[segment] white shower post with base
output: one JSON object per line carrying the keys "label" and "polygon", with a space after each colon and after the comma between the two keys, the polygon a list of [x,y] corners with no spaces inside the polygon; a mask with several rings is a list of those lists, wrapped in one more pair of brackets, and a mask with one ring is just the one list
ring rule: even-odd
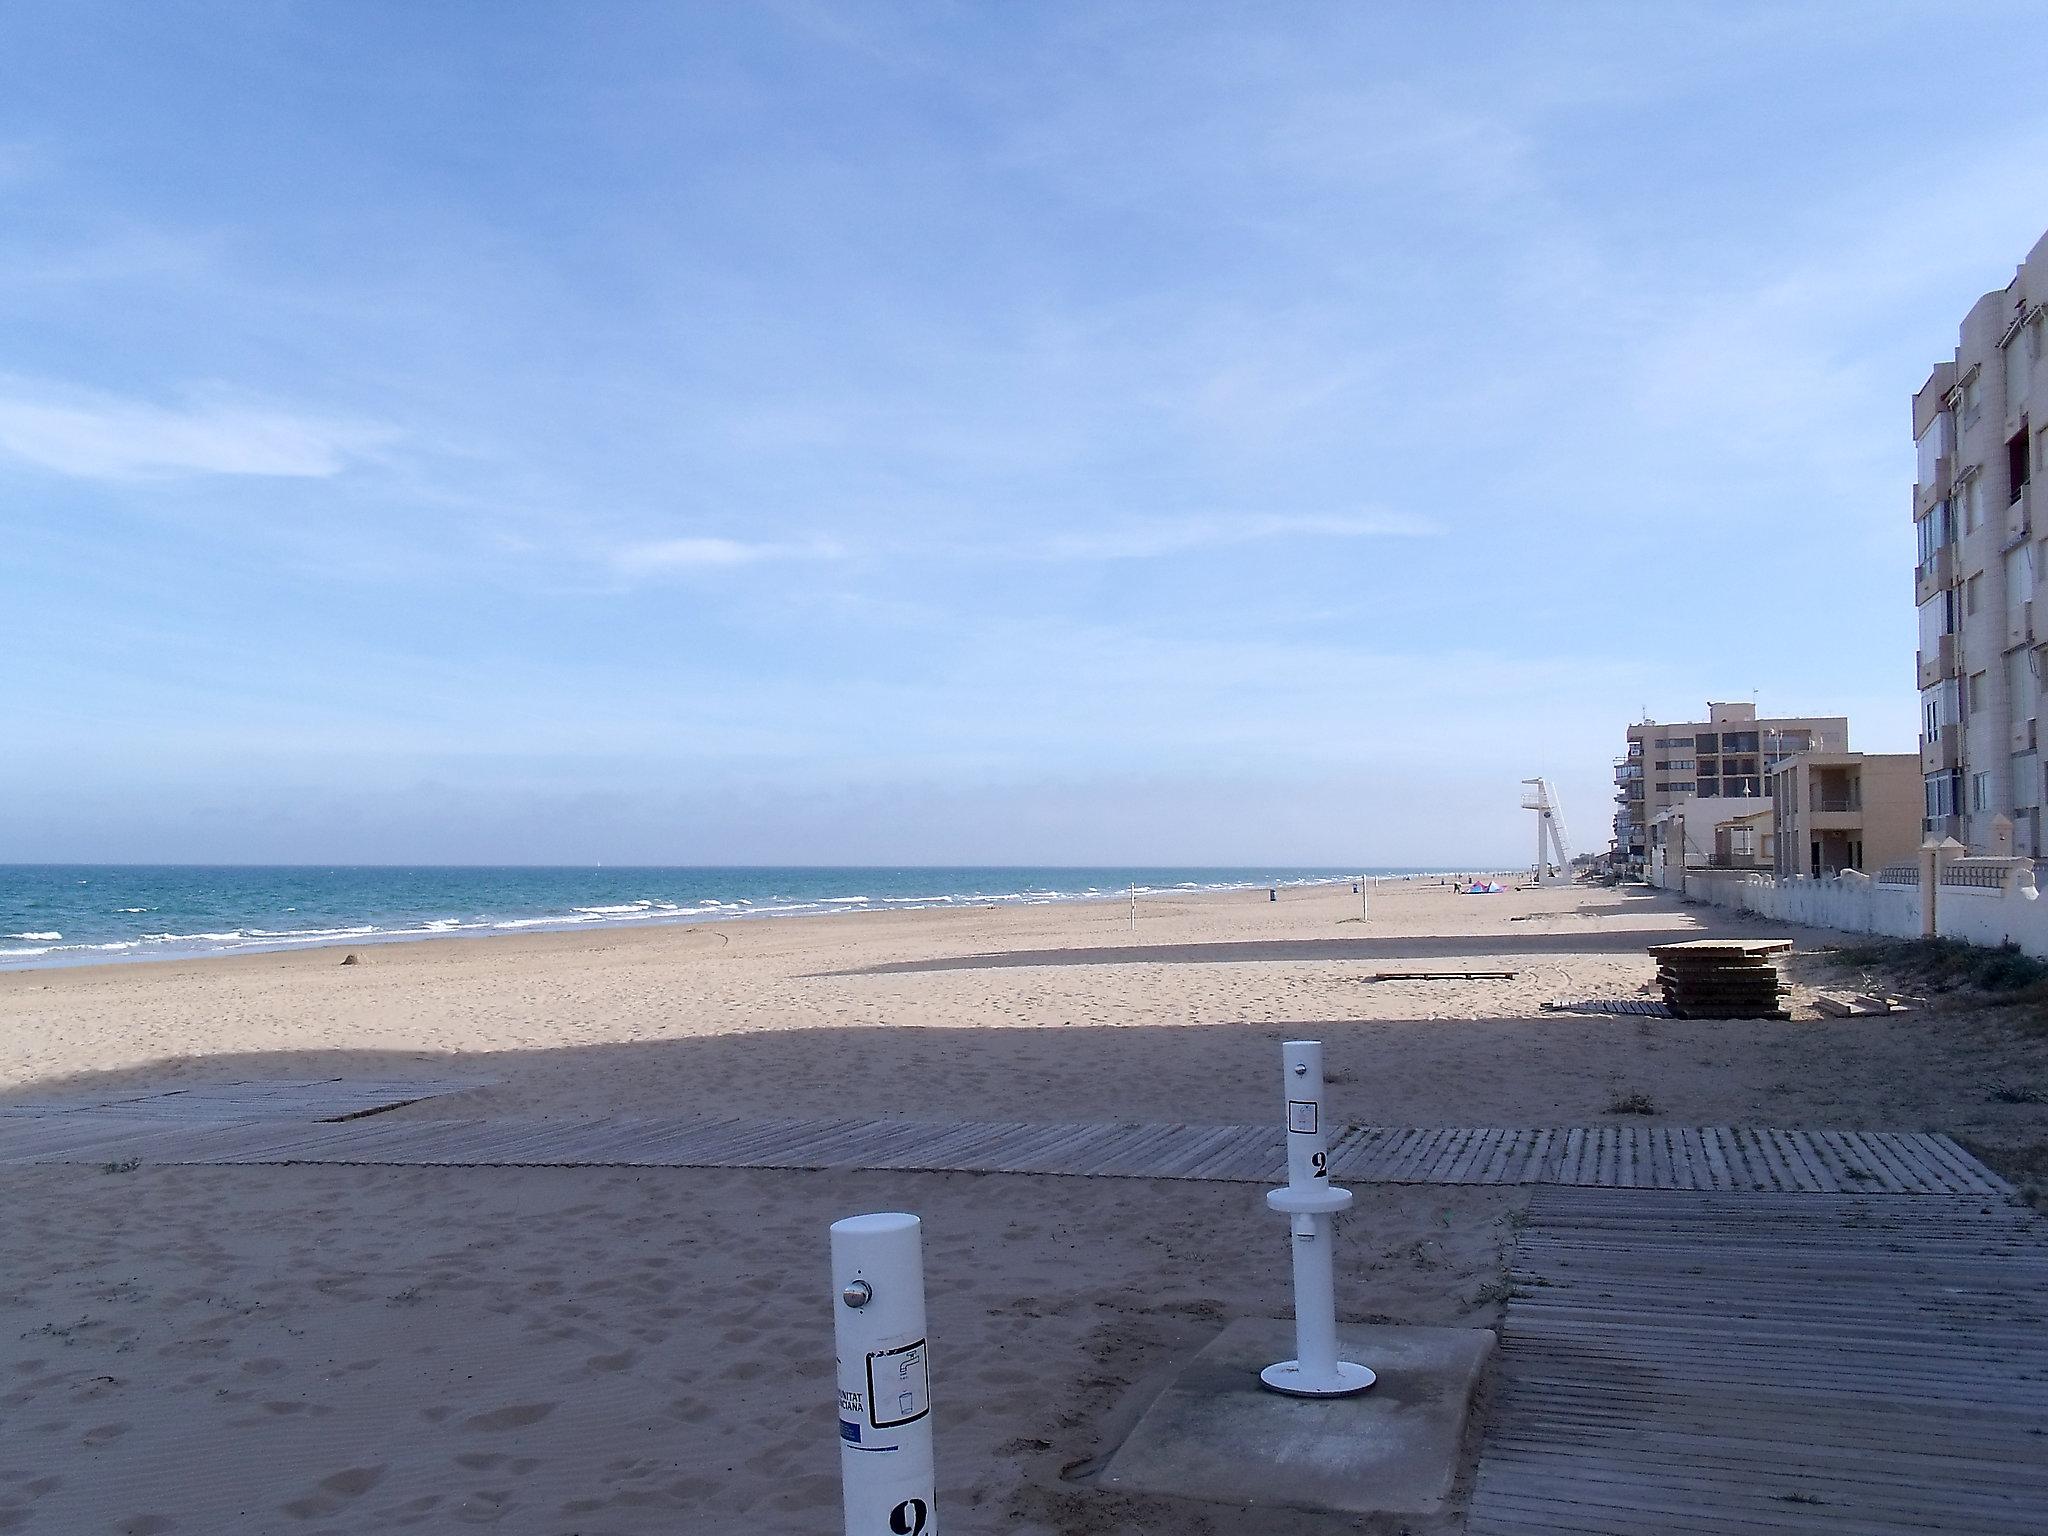
{"label": "white shower post with base", "polygon": [[1321,1042],[1291,1041],[1283,1044],[1283,1095],[1287,1126],[1288,1186],[1267,1193],[1269,1207],[1290,1217],[1295,1301],[1296,1358],[1271,1365],[1259,1373],[1265,1387],[1293,1396],[1325,1397],[1355,1394],[1372,1386],[1377,1377],[1369,1368],[1337,1358],[1333,1255],[1334,1215],[1353,1204],[1352,1192],[1330,1186]]}
{"label": "white shower post with base", "polygon": [[878,1213],[837,1220],[830,1228],[844,1517],[847,1536],[937,1536],[933,1442],[930,1411],[920,1219],[906,1213]]}

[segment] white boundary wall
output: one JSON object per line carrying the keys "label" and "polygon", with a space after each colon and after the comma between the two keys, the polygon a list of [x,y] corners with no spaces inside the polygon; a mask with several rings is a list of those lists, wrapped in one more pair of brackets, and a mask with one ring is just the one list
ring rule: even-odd
{"label": "white boundary wall", "polygon": [[[1923,934],[1924,886],[1880,885],[1855,872],[1832,878],[1795,877],[1779,880],[1760,874],[1688,870],[1684,895],[1721,907],[1750,911],[1768,919],[1853,933],[1913,939]],[[2015,945],[2029,955],[2048,960],[2048,900],[2042,900],[2026,862],[1984,860],[1965,861],[1979,870],[2002,865],[2000,885],[1940,884],[1934,891],[1937,935],[1981,946]]]}

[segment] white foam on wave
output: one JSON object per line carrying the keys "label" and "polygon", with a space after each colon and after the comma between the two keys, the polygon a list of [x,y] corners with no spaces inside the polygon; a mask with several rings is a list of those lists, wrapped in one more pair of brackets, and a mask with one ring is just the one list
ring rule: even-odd
{"label": "white foam on wave", "polygon": [[377,932],[377,924],[359,924],[353,928],[248,928],[237,938],[357,938]]}
{"label": "white foam on wave", "polygon": [[60,932],[23,931],[23,932],[5,934],[0,936],[8,939],[35,942],[51,942],[60,941],[63,937]]}

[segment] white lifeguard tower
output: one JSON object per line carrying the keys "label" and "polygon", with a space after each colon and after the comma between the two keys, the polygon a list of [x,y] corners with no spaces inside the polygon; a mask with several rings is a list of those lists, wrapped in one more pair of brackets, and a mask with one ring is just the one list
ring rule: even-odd
{"label": "white lifeguard tower", "polygon": [[1534,877],[1538,885],[1562,885],[1571,882],[1570,860],[1561,808],[1546,778],[1537,777],[1523,780],[1522,808],[1538,812],[1537,839]]}

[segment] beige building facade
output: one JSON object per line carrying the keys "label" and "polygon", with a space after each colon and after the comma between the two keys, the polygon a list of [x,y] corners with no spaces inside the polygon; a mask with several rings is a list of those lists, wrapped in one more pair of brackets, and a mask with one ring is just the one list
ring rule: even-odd
{"label": "beige building facade", "polygon": [[1920,633],[1916,663],[1921,705],[1921,831],[1925,836],[1958,838],[1976,853],[1992,846],[1992,822],[2003,815],[2013,823],[2013,852],[2036,858],[2048,857],[2043,840],[2044,771],[2041,753],[2044,647],[2048,647],[2048,593],[2037,602],[2037,582],[2048,559],[2048,519],[2037,515],[2048,456],[2048,235],[2042,236],[2007,287],[1984,295],[1963,319],[1955,357],[1937,365],[1912,403],[1917,462],[1913,507],[1918,550],[1914,584]]}
{"label": "beige building facade", "polygon": [[1615,760],[1616,806],[1612,852],[1616,862],[1642,871],[1655,862],[1701,866],[1712,862],[1715,828],[1721,823],[1768,807],[1765,776],[1772,765],[1808,750],[1848,751],[1848,723],[1845,717],[1759,717],[1754,702],[1708,703],[1707,719],[1677,724],[1646,720],[1627,727],[1625,754]]}
{"label": "beige building facade", "polygon": [[1774,847],[1772,869],[1777,876],[1829,876],[1851,869],[1874,875],[1887,864],[1914,863],[1921,838],[1921,774],[1918,754],[1873,754],[1815,751],[1788,758],[1769,772]]}

